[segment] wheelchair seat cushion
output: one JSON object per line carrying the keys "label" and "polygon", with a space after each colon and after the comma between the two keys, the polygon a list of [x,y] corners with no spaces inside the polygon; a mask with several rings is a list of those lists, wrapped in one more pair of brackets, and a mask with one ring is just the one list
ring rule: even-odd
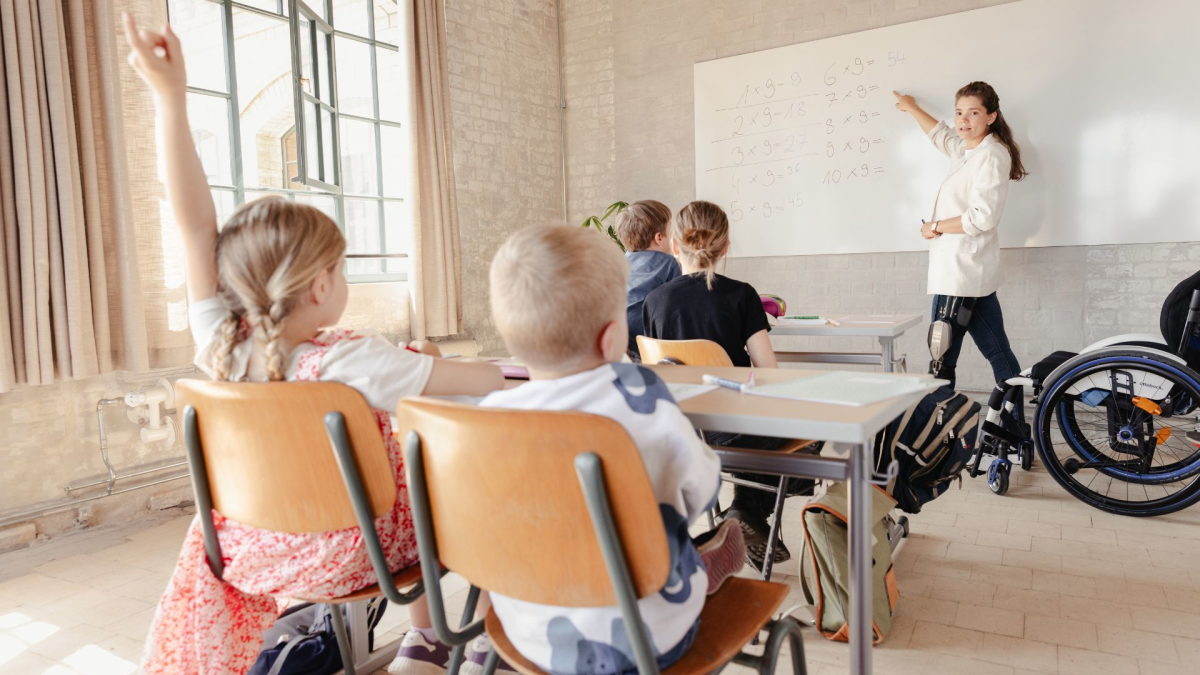
{"label": "wheelchair seat cushion", "polygon": [[1076,356],[1078,353],[1065,351],[1056,351],[1044,358],[1032,367],[1030,375],[1034,382],[1040,384],[1056,369],[1068,360]]}
{"label": "wheelchair seat cushion", "polygon": [[[1174,352],[1178,347],[1180,343],[1191,297],[1194,290],[1200,289],[1200,270],[1184,280],[1169,293],[1164,303],[1160,317],[1160,329],[1170,351]],[[1200,352],[1194,349],[1183,356],[1191,369],[1200,369]]]}

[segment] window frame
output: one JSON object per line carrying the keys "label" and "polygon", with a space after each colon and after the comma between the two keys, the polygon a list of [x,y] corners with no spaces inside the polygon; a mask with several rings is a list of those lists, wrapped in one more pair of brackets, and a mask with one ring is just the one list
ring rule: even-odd
{"label": "window frame", "polygon": [[[403,129],[405,123],[381,119],[378,49],[400,53],[400,46],[377,40],[374,0],[366,0],[368,36],[364,36],[337,30],[333,0],[317,0],[317,10],[300,0],[275,0],[276,10],[271,11],[237,0],[176,0],[182,2],[215,4],[221,8],[222,53],[225,59],[226,92],[191,86],[186,87],[188,94],[225,100],[229,128],[231,185],[209,183],[210,191],[234,194],[234,208],[246,204],[246,193],[281,195],[292,201],[305,196],[333,197],[337,224],[345,235],[347,229],[345,199],[373,201],[377,212],[379,253],[346,253],[347,261],[377,261],[377,271],[350,273],[348,263],[346,276],[349,283],[405,282],[409,271],[387,272],[388,260],[412,258],[409,253],[387,253],[388,241],[387,203],[406,203],[406,197],[385,197],[383,162],[383,127]],[[279,146],[283,162],[284,186],[299,183],[310,189],[247,188],[242,170],[243,152],[237,86],[237,62],[233,24],[234,9],[287,22],[291,54],[295,125],[281,136]],[[372,117],[341,113],[338,102],[336,43],[340,37],[368,46],[371,71]],[[344,177],[340,139],[340,127],[342,118],[373,125],[376,195],[348,193],[340,186]],[[315,105],[331,114],[335,179],[333,183],[308,178],[306,163],[315,159],[308,157],[305,120],[306,106]],[[331,74],[331,104],[320,99],[319,58],[313,42],[314,97],[303,90],[300,44],[300,14],[310,21],[310,30],[315,33],[328,32],[328,68]],[[297,182],[289,174],[286,149],[287,137],[296,135]],[[317,119],[318,134],[324,133],[322,119]],[[325,147],[318,143],[318,154]]]}

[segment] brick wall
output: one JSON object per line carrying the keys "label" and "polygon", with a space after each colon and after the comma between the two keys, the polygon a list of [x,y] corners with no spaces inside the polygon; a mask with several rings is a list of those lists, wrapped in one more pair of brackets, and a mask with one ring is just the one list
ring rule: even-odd
{"label": "brick wall", "polygon": [[478,340],[484,353],[504,350],[492,324],[488,302],[488,268],[494,252],[510,233],[527,225],[561,223],[558,97],[558,68],[554,3],[547,0],[450,0],[446,3],[449,73],[457,195],[462,248],[465,333]]}
{"label": "brick wall", "polygon": [[[580,220],[615,200],[660,199],[676,210],[694,197],[693,63],[999,4],[1008,0],[750,0],[735,3],[721,0],[564,0],[567,101],[568,186],[572,220]],[[1003,250],[1005,282],[999,293],[1016,355],[1024,366],[1055,349],[1077,349],[1093,340],[1124,332],[1157,332],[1158,305],[1173,284],[1200,266],[1200,244]],[[926,253],[758,258],[728,261],[727,273],[754,284],[760,291],[779,294],[805,312],[929,312],[930,298],[925,295]],[[990,368],[968,340],[958,372],[962,388],[991,389]],[[776,342],[784,348],[868,350],[870,341],[792,338]],[[923,327],[912,330],[899,345],[914,369],[924,369],[928,359]]]}

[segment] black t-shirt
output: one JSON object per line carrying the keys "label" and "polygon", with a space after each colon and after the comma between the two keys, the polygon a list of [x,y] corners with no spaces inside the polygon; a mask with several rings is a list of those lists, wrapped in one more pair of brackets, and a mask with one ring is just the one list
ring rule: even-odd
{"label": "black t-shirt", "polygon": [[704,274],[681,276],[657,288],[646,297],[643,309],[644,333],[651,338],[671,340],[706,339],[717,343],[722,346],[735,366],[748,367],[752,365],[746,349],[746,342],[753,335],[769,327],[758,292],[748,284],[719,275],[714,280],[712,290],[707,288]]}

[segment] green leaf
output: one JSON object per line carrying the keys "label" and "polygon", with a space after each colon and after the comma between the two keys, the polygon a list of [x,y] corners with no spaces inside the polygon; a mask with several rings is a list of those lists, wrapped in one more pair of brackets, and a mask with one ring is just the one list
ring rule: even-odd
{"label": "green leaf", "polygon": [[604,215],[600,219],[602,222],[615,213],[618,213],[628,207],[628,203],[621,201],[617,201],[610,205],[607,209]]}
{"label": "green leaf", "polygon": [[612,226],[607,226],[607,232],[608,236],[619,246],[622,252],[626,252],[626,248],[621,241],[615,230]]}

